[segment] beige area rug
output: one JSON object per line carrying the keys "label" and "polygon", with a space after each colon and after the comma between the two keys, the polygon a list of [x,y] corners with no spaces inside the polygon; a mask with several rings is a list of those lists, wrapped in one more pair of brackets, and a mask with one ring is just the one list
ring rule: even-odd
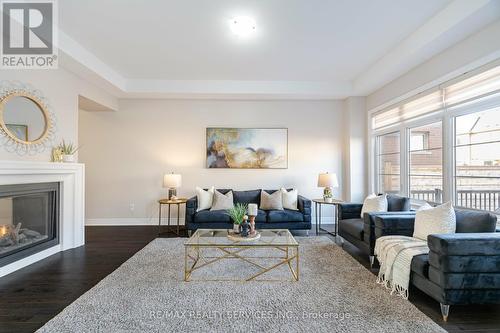
{"label": "beige area rug", "polygon": [[[296,237],[300,244],[300,281],[266,282],[262,281],[246,282],[184,282],[184,239],[157,239],[153,241],[42,327],[38,332],[382,332],[386,333],[419,332],[446,332],[409,302],[389,294],[387,290],[376,284],[374,276],[329,239],[325,237]],[[239,260],[229,259],[200,271],[198,277],[227,276],[234,273],[248,275],[255,271],[254,266]],[[274,271],[270,277],[291,277],[287,266],[280,270]]]}

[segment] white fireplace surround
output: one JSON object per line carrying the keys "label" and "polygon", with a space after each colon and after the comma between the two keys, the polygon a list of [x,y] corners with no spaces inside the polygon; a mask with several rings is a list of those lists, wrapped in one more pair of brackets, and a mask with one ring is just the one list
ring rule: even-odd
{"label": "white fireplace surround", "polygon": [[0,161],[0,185],[23,184],[35,183],[60,182],[60,208],[59,231],[59,244],[47,249],[2,267],[0,267],[0,277],[5,275],[59,252],[84,245],[84,166],[84,164],[70,163],[31,162],[25,161]]}

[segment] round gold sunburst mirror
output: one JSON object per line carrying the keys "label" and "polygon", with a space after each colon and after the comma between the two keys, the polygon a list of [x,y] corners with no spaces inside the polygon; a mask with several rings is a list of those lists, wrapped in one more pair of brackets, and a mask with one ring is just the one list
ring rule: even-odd
{"label": "round gold sunburst mirror", "polygon": [[21,155],[28,154],[32,155],[43,151],[51,145],[55,134],[55,118],[47,101],[39,91],[27,85],[17,82],[3,82],[0,86],[0,129],[2,133],[2,144],[9,152],[16,152]]}

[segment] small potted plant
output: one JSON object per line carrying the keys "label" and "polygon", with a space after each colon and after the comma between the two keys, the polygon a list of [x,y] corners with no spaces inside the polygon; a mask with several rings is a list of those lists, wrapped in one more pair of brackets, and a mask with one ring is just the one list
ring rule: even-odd
{"label": "small potted plant", "polygon": [[227,214],[229,215],[233,222],[233,230],[235,233],[239,233],[240,226],[243,221],[247,211],[247,205],[239,203],[238,203],[231,208],[227,210]]}
{"label": "small potted plant", "polygon": [[75,162],[75,158],[74,154],[78,151],[79,147],[75,147],[73,143],[67,143],[63,140],[61,144],[57,147],[61,152],[62,154],[62,158],[63,162],[70,163],[71,163]]}

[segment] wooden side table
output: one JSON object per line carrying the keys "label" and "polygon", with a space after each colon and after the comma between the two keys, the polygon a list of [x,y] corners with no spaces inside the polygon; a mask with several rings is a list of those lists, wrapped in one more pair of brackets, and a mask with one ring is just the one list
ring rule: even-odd
{"label": "wooden side table", "polygon": [[158,200],[159,206],[159,218],[158,231],[158,235],[160,235],[161,228],[162,208],[163,205],[167,205],[168,209],[167,218],[167,225],[170,226],[170,220],[171,218],[170,213],[171,209],[171,205],[176,205],[177,207],[177,232],[173,232],[178,236],[180,236],[179,224],[180,218],[180,207],[182,204],[186,204],[187,200],[188,199],[182,198],[174,200],[164,199],[162,199]]}
{"label": "wooden side table", "polygon": [[[323,231],[334,236],[337,236],[338,230],[338,205],[343,202],[342,200],[338,200],[334,199],[332,202],[328,202],[323,199],[314,199],[312,200],[315,204],[315,212],[316,230],[316,234],[318,234],[322,231]],[[334,232],[331,232],[321,227],[322,213],[322,205],[333,205],[334,207]]]}

